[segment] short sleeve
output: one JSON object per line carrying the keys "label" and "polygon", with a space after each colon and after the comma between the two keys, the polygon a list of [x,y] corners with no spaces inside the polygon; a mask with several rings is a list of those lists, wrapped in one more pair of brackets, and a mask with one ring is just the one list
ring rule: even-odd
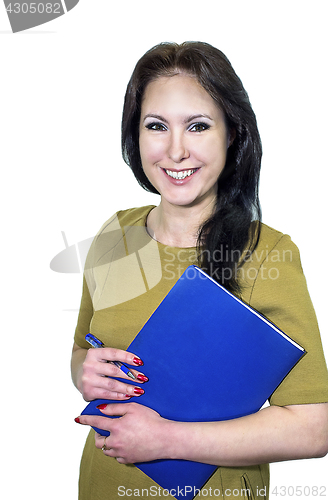
{"label": "short sleeve", "polygon": [[280,406],[328,402],[328,374],[315,312],[310,298],[302,268],[298,249],[288,235],[283,235],[266,254],[258,269],[253,285],[250,297],[250,305],[266,317],[306,350],[306,354],[291,371],[277,388],[270,398],[270,404]]}

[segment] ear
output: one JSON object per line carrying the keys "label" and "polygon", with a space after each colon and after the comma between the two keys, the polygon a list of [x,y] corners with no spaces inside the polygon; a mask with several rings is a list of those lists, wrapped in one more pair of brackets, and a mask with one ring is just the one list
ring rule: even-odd
{"label": "ear", "polygon": [[235,128],[231,128],[233,129],[230,129],[228,137],[228,148],[232,145],[236,137],[236,132]]}

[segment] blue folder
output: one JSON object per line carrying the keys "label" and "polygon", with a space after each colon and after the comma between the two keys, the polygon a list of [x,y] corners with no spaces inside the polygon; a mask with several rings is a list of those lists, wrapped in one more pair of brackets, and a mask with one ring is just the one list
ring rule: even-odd
{"label": "blue folder", "polygon": [[[165,418],[178,421],[216,421],[236,418],[254,413],[259,410],[288,373],[306,351],[260,314],[230,293],[196,266],[189,266],[158,307],[129,346],[128,350],[140,357],[144,363],[144,372],[150,379],[143,387],[146,392],[135,401],[157,411]],[[137,467],[165,489],[171,491],[176,498],[191,500],[218,467],[212,465],[184,460],[159,460],[151,462],[137,463]],[[109,400],[95,400],[88,404],[82,414],[104,415],[95,407]],[[103,435],[110,435],[106,431],[94,428]]]}

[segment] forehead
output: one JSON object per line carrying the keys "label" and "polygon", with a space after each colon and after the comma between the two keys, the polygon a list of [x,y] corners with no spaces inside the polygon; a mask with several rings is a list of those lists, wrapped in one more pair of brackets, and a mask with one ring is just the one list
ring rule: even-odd
{"label": "forehead", "polygon": [[207,91],[203,88],[195,77],[183,74],[175,74],[177,75],[166,77],[162,76],[151,82],[147,85],[143,96],[142,105],[142,109],[147,112],[149,108],[158,108],[167,107],[168,111],[177,112],[186,108],[202,108],[204,113],[205,109],[214,111],[219,109],[217,104]]}

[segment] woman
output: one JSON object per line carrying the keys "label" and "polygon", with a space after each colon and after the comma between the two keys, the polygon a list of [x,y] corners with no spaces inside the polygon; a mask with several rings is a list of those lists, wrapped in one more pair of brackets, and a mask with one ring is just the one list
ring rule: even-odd
{"label": "woman", "polygon": [[[106,439],[91,430],[82,456],[80,482],[80,499],[118,498],[124,494],[141,496],[141,491],[150,493],[156,484],[131,464],[163,458],[176,458],[218,465],[218,469],[204,486],[204,494],[232,491],[235,498],[268,498],[269,462],[324,456],[328,450],[328,376],[316,321],[299,260],[298,250],[288,237],[262,224],[258,196],[261,145],[255,117],[244,89],[226,57],[218,50],[208,44],[192,42],[181,44],[160,44],[146,53],[137,64],[127,88],[122,121],[122,146],[124,159],[132,169],[138,181],[146,189],[161,195],[160,205],[121,211],[104,224],[91,246],[85,269],[83,293],[72,358],[72,378],[85,400],[116,399],[119,403],[101,407],[104,415],[123,416],[119,419],[82,415],[75,420],[81,424],[96,426],[111,432]],[[198,264],[220,283],[263,314],[305,348],[307,353],[271,396],[269,406],[250,416],[222,422],[198,423],[175,422],[164,419],[154,411],[134,403],[118,404],[123,400],[135,399],[147,390],[147,372],[138,371],[143,361],[125,350],[146,321],[189,264]],[[136,385],[126,384],[118,367],[106,362],[115,360],[135,366]],[[108,348],[89,350],[83,337],[90,331],[101,339]]]}

